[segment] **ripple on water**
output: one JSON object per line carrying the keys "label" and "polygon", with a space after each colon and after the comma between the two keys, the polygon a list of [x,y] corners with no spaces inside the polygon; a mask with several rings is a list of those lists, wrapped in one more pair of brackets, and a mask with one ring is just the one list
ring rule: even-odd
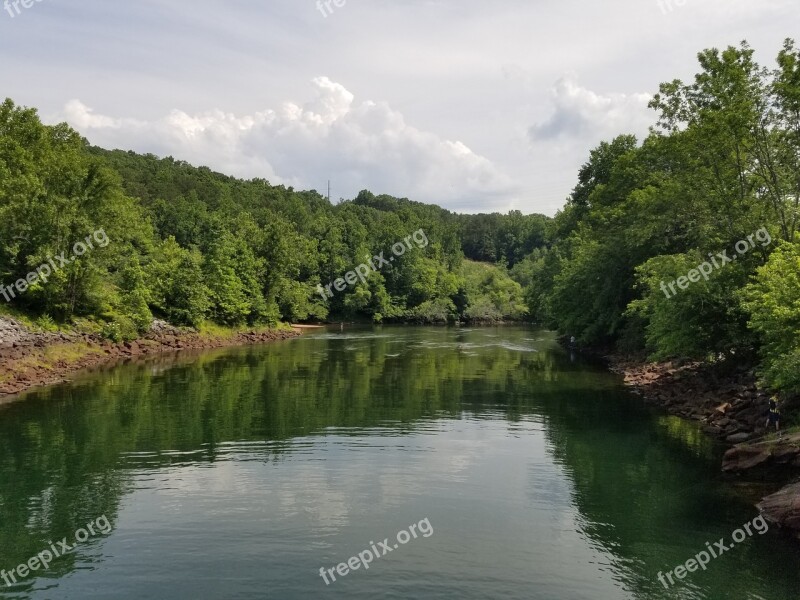
{"label": "ripple on water", "polygon": [[371,334],[367,333],[343,333],[330,332],[326,333],[322,333],[305,336],[303,339],[310,340],[366,340],[381,339],[396,338],[397,336],[386,334],[375,333]]}

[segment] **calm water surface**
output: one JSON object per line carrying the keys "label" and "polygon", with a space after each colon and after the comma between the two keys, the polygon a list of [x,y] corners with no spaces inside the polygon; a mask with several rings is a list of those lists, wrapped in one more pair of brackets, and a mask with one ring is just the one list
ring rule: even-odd
{"label": "calm water surface", "polygon": [[[10,586],[0,581],[0,598],[39,599],[399,599],[501,599],[593,600],[674,598],[796,600],[800,594],[799,547],[775,531],[753,536],[667,592],[655,575],[670,570],[757,516],[746,497],[764,490],[744,490],[719,476],[720,452],[690,424],[652,412],[623,390],[618,378],[559,349],[550,333],[524,328],[432,329],[383,327],[324,332],[277,344],[144,362],[104,370],[0,408],[0,570],[15,567],[102,516],[109,518],[110,534],[91,536],[68,554]],[[426,519],[434,533],[417,538],[326,586],[319,568],[332,568],[387,538],[393,547],[398,532]]]}

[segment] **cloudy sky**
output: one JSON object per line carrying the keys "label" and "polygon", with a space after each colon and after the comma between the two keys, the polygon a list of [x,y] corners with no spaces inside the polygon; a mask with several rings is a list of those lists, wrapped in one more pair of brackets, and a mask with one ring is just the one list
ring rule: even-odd
{"label": "cloudy sky", "polygon": [[46,122],[68,121],[94,144],[172,156],[242,177],[267,177],[270,181],[323,192],[331,178],[333,199],[353,197],[361,188],[437,204],[462,212],[519,210],[555,214],[574,184],[577,170],[597,143],[621,133],[645,134],[655,118],[646,103],[662,81],[694,76],[698,50],[749,41],[764,64],[771,64],[784,38],[798,33],[800,3],[795,0],[472,0],[344,0],[327,8],[315,0],[37,0],[29,8],[8,6],[0,14],[0,92],[20,104],[37,107]]}

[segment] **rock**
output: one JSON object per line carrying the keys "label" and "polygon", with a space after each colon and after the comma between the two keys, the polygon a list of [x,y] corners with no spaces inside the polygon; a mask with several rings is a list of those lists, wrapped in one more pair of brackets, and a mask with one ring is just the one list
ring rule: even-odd
{"label": "rock", "polygon": [[723,428],[725,436],[731,436],[741,432],[741,427],[736,423],[730,423],[727,427]]}
{"label": "rock", "polygon": [[737,444],[745,442],[753,437],[752,433],[741,432],[743,433],[738,433],[730,435],[726,438],[726,441],[732,444]]}
{"label": "rock", "polygon": [[772,454],[773,460],[778,463],[783,464],[792,463],[794,458],[800,454],[800,447],[794,446],[779,446],[774,449]]}
{"label": "rock", "polygon": [[771,453],[768,447],[764,446],[737,446],[728,450],[723,457],[723,466],[722,468],[724,472],[742,472],[765,464],[771,459]]}
{"label": "rock", "polygon": [[776,493],[764,498],[757,506],[767,520],[781,527],[790,529],[796,536],[800,538],[800,482],[798,482],[787,486]]}
{"label": "rock", "polygon": [[[741,442],[726,452],[723,459],[723,472],[740,472],[760,467],[780,467],[785,470],[787,466],[791,467],[800,466],[800,434],[796,433],[779,440],[770,440],[748,445]],[[750,439],[757,434],[744,432],[740,435],[728,436],[727,441],[734,443],[745,435]]]}

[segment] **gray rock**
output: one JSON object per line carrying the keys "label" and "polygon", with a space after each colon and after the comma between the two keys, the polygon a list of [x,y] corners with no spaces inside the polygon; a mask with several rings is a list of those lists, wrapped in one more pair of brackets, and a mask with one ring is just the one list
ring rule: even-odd
{"label": "gray rock", "polygon": [[731,435],[726,438],[726,441],[733,444],[737,444],[745,442],[752,438],[753,433],[742,432]]}

